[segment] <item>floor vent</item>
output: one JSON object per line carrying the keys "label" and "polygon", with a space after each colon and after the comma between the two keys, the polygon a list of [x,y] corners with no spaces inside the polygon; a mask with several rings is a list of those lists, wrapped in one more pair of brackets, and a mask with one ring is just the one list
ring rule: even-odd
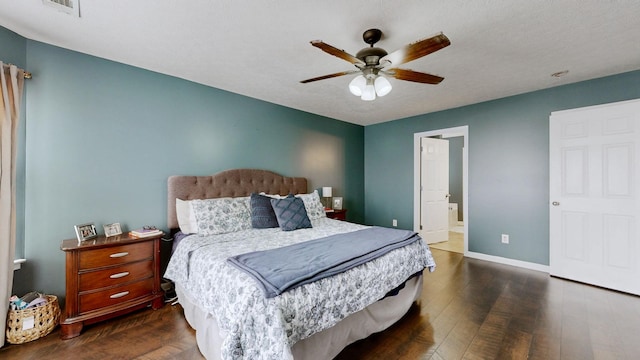
{"label": "floor vent", "polygon": [[48,6],[56,9],[65,13],[76,16],[76,17],[80,17],[79,7],[80,9],[79,0],[42,0],[44,4]]}

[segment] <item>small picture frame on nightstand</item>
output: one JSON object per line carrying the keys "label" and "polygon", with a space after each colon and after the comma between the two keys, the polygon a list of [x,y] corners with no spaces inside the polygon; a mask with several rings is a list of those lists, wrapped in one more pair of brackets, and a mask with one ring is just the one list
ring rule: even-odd
{"label": "small picture frame on nightstand", "polygon": [[333,197],[333,209],[336,210],[342,210],[343,208],[343,198],[341,197]]}
{"label": "small picture frame on nightstand", "polygon": [[103,225],[105,235],[107,238],[110,237],[120,235],[122,234],[120,223],[113,223],[111,224],[107,224]]}
{"label": "small picture frame on nightstand", "polygon": [[95,225],[92,223],[85,223],[87,224],[82,224],[74,226],[78,241],[79,242],[80,242],[91,239],[97,237],[97,233]]}

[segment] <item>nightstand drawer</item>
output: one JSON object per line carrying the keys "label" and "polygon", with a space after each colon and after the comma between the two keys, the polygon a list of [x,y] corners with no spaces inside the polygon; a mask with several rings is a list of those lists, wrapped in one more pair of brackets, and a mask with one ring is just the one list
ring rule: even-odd
{"label": "nightstand drawer", "polygon": [[151,294],[153,290],[154,278],[152,277],[147,279],[137,282],[116,287],[101,291],[87,294],[81,294],[79,297],[79,313],[84,313],[90,311],[125,302],[133,299]]}
{"label": "nightstand drawer", "polygon": [[79,269],[82,270],[127,263],[145,259],[149,259],[153,258],[153,244],[150,240],[144,242],[92,250],[84,251],[79,254]]}
{"label": "nightstand drawer", "polygon": [[153,269],[153,263],[152,259],[147,261],[142,261],[101,270],[82,273],[79,276],[79,292],[114,286],[120,284],[154,276]]}

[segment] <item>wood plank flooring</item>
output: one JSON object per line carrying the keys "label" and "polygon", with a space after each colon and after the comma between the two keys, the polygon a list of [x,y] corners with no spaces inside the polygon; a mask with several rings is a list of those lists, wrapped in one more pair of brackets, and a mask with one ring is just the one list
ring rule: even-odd
{"label": "wood plank flooring", "polygon": [[463,254],[464,252],[464,233],[449,231],[449,237],[448,241],[441,242],[439,243],[429,244],[430,248],[460,253]]}
{"label": "wood plank flooring", "polygon": [[[436,272],[425,274],[423,296],[398,323],[385,331],[350,345],[338,356],[337,360],[370,359],[581,359],[636,359],[640,357],[640,297],[620,293],[551,277],[547,274],[473,259],[465,259],[461,254],[432,249],[438,266]],[[156,311],[147,309],[99,324],[87,326],[80,337],[65,341],[59,340],[59,328],[43,339],[20,345],[7,345],[0,350],[0,359],[202,359],[195,343],[195,332],[187,325],[180,306],[166,306]]]}

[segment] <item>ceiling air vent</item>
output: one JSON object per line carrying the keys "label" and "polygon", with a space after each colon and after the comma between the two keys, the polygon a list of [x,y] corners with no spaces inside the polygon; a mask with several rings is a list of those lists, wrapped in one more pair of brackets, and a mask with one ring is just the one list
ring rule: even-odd
{"label": "ceiling air vent", "polygon": [[50,7],[54,8],[58,10],[77,17],[80,17],[79,4],[79,0],[42,0],[44,4]]}

